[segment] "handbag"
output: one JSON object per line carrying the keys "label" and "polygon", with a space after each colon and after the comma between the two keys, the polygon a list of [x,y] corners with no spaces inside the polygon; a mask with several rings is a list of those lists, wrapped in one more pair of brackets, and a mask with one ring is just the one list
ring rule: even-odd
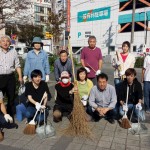
{"label": "handbag", "polygon": [[40,114],[37,129],[36,127],[36,132],[40,138],[40,139],[44,139],[50,137],[55,136],[55,129],[50,121],[49,120],[49,124],[46,124],[46,122],[45,117],[46,119],[45,110],[44,108],[44,125],[40,126],[39,124],[40,122],[41,112],[40,110]]}

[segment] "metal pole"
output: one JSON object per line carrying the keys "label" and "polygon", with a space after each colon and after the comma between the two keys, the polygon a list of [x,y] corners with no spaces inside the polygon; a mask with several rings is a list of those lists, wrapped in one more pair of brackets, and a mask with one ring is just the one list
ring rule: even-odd
{"label": "metal pole", "polygon": [[146,27],[145,31],[146,29],[145,38],[145,46],[147,43],[147,34],[148,22],[148,17],[147,12],[145,12],[146,16]]}
{"label": "metal pole", "polygon": [[131,37],[131,47],[130,52],[133,52],[133,47],[134,39],[134,35],[135,21],[135,14],[136,4],[136,0],[133,0],[133,5],[132,18],[132,24]]}
{"label": "metal pole", "polygon": [[145,42],[145,46],[146,44],[146,12],[144,8],[144,26],[145,24],[144,32]]}

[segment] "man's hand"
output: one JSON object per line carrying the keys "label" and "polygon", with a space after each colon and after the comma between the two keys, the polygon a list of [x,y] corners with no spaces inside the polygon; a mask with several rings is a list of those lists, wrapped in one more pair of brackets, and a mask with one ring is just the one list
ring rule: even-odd
{"label": "man's hand", "polygon": [[103,114],[105,115],[109,110],[109,108],[102,108]]}
{"label": "man's hand", "polygon": [[101,70],[97,70],[95,75],[98,76],[101,72]]}
{"label": "man's hand", "polygon": [[5,114],[4,117],[6,121],[7,122],[8,122],[12,123],[13,121],[12,117],[8,114]]}
{"label": "man's hand", "polygon": [[91,70],[87,67],[83,67],[87,70],[88,74],[90,71]]}
{"label": "man's hand", "polygon": [[103,110],[104,109],[99,107],[95,110],[98,111],[99,115],[100,116],[104,116]]}
{"label": "man's hand", "polygon": [[23,78],[21,77],[19,77],[18,80],[20,83],[23,83]]}

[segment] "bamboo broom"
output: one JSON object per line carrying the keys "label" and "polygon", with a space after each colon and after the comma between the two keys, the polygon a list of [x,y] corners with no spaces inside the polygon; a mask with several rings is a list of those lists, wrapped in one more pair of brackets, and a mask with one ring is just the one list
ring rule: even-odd
{"label": "bamboo broom", "polygon": [[[125,113],[122,119],[121,126],[121,127],[126,129],[131,128],[130,122],[129,121],[127,117],[127,111],[125,111]],[[126,108],[128,104],[128,98],[129,88],[127,84],[127,90],[126,103]]]}
{"label": "bamboo broom", "polygon": [[[25,128],[23,132],[23,133],[28,135],[32,135],[36,133],[35,130],[36,130],[35,125],[36,127],[35,119],[39,110],[37,110],[33,118]],[[43,95],[42,99],[41,100],[40,104],[42,104],[43,100],[47,97],[47,93],[45,92]]]}
{"label": "bamboo broom", "polygon": [[[73,136],[85,137],[86,138],[91,138],[92,134],[90,127],[86,119],[86,113],[84,108],[80,99],[79,93],[77,92],[78,93],[74,93],[74,103],[73,110],[71,114],[70,122],[69,126],[66,130],[66,133]],[[72,67],[74,82],[74,87],[77,87],[77,82],[75,76],[74,61],[73,63],[72,48],[70,42],[70,37],[68,37],[68,47],[72,63]]]}

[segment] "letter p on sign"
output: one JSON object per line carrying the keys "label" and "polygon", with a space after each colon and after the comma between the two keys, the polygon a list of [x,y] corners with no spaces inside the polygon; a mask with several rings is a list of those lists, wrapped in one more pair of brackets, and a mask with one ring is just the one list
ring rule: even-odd
{"label": "letter p on sign", "polygon": [[81,32],[78,32],[78,38],[80,38],[81,34]]}

